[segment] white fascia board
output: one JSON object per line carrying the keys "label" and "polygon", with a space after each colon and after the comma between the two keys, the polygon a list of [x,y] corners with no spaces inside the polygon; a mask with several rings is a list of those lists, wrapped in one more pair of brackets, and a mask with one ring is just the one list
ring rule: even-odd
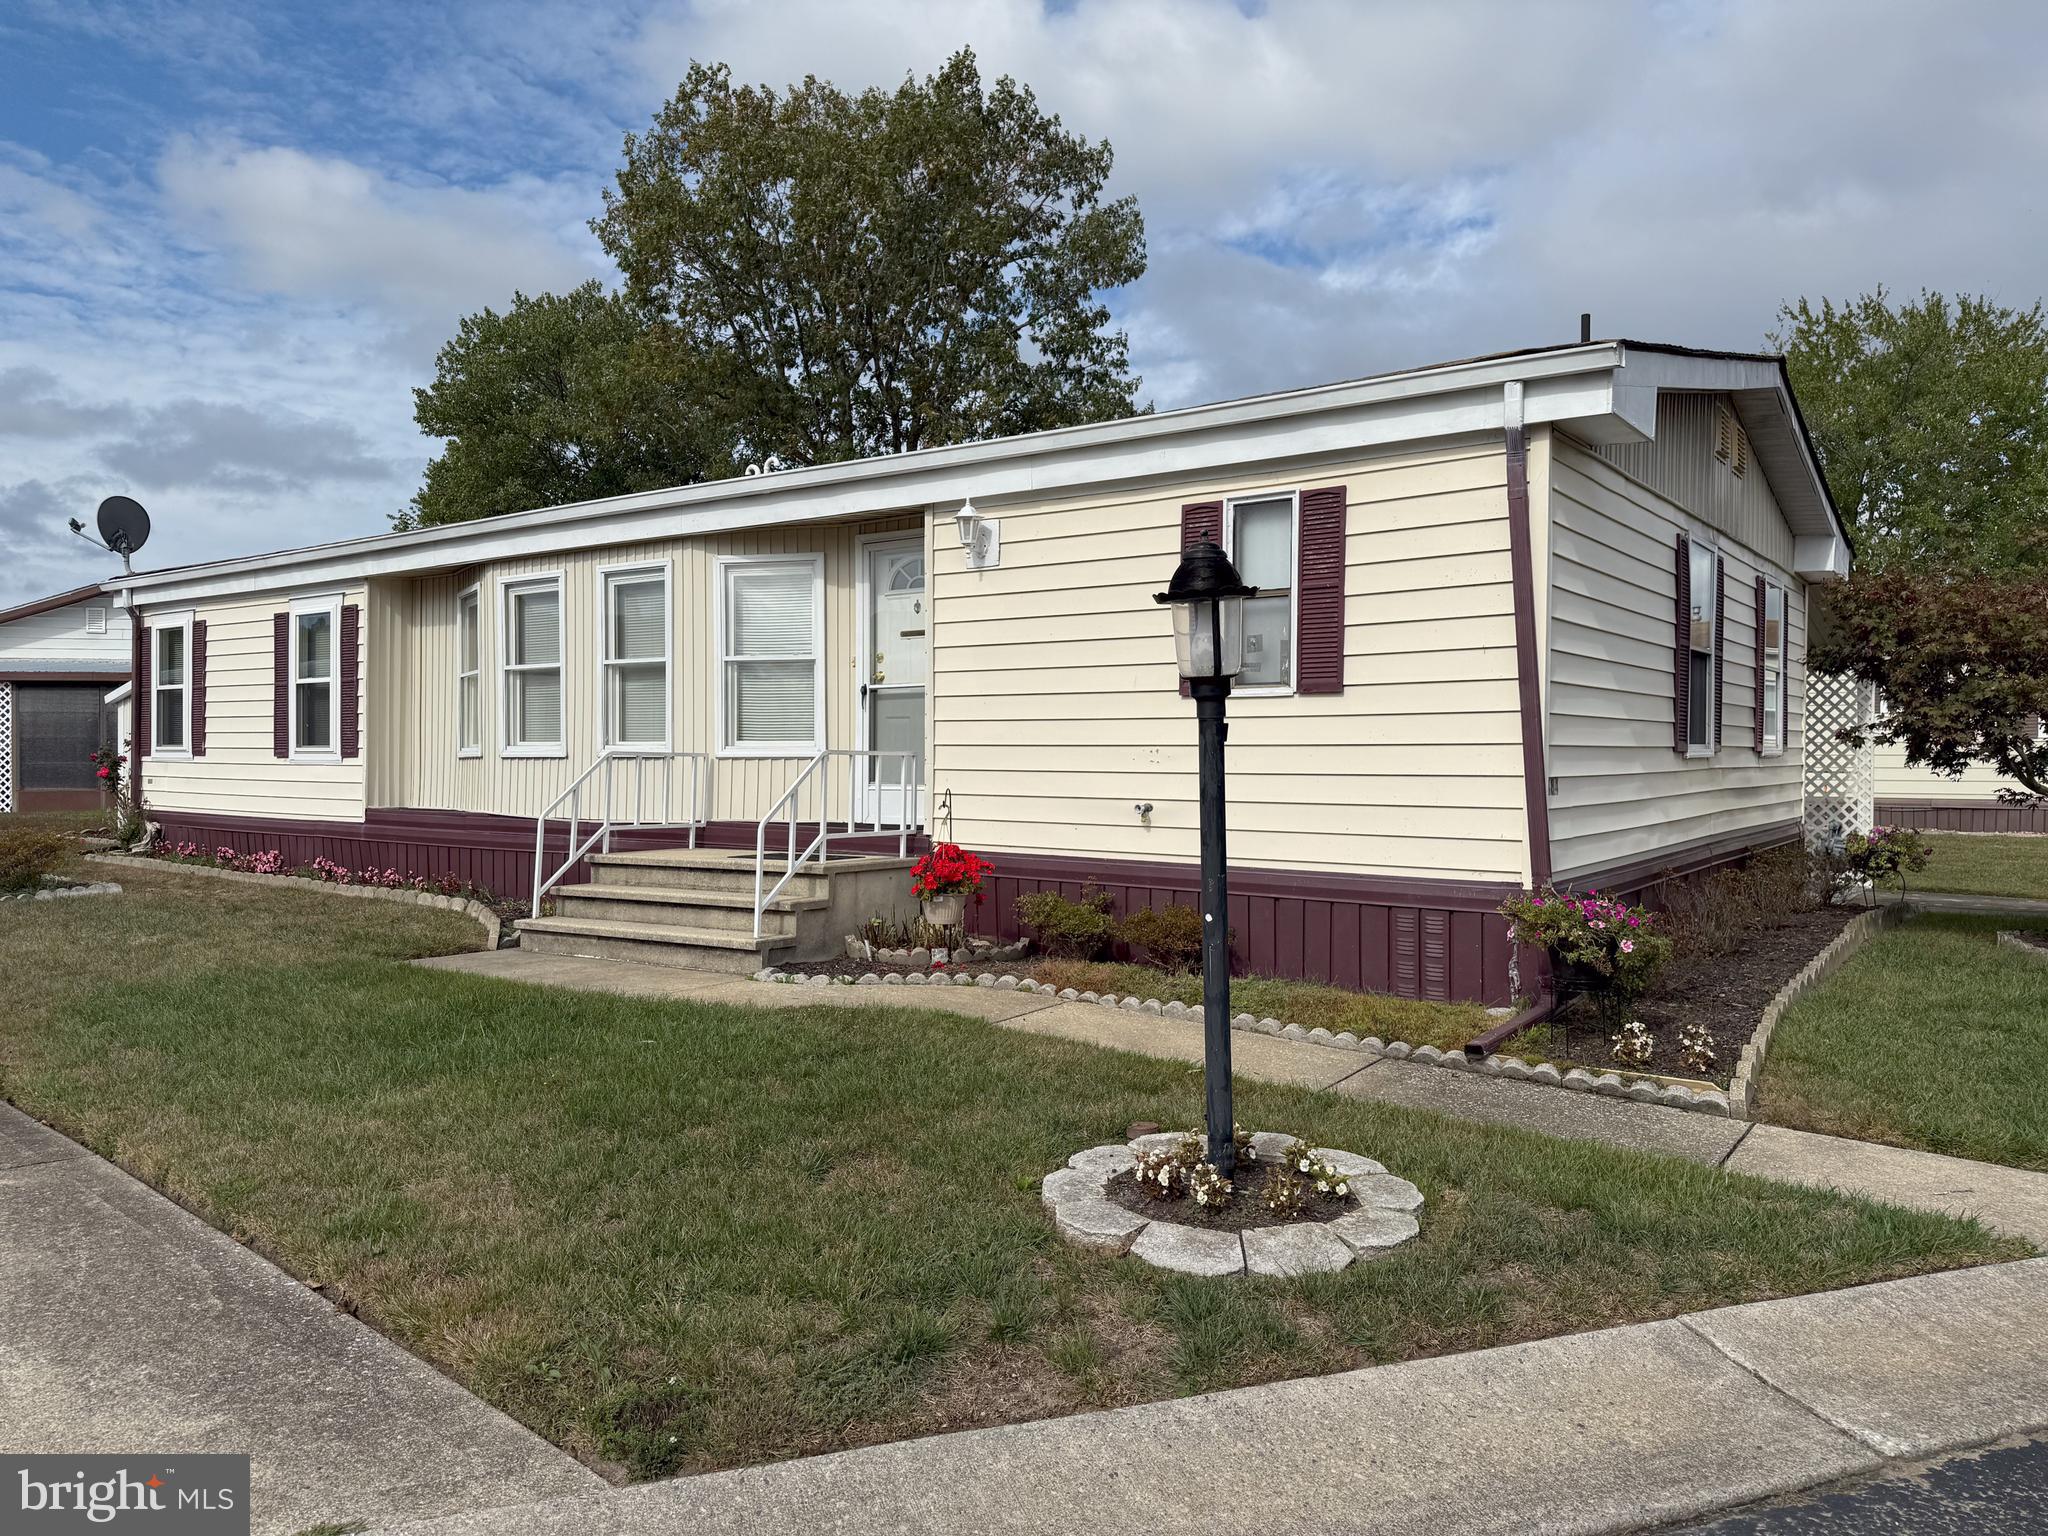
{"label": "white fascia board", "polygon": [[612,545],[903,511],[973,499],[984,505],[1087,488],[1190,476],[1255,463],[1325,459],[1372,447],[1502,430],[1502,386],[1511,380],[1525,383],[1530,423],[1598,418],[1612,410],[1614,373],[1623,350],[1618,343],[1596,343],[1015,437],[699,484],[149,574],[125,575],[105,587],[145,606],[242,595],[346,579],[351,581]]}

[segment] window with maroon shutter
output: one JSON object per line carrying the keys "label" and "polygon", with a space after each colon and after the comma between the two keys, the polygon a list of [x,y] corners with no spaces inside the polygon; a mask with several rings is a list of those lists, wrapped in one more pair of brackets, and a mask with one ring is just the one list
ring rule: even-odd
{"label": "window with maroon shutter", "polygon": [[1690,540],[1682,530],[1675,537],[1674,667],[1674,750],[1682,754],[1687,752],[1689,744],[1691,645]]}
{"label": "window with maroon shutter", "polygon": [[1715,558],[1714,575],[1715,596],[1713,618],[1713,701],[1712,746],[1717,751],[1723,741],[1726,589],[1726,564],[1717,554]]}
{"label": "window with maroon shutter", "polygon": [[274,614],[273,627],[273,753],[276,758],[287,758],[290,754],[290,663],[291,617],[288,611]]}
{"label": "window with maroon shutter", "polygon": [[1757,575],[1754,586],[1754,632],[1755,636],[1753,734],[1754,749],[1761,753],[1766,747],[1765,707],[1766,667],[1766,610],[1768,598],[1768,584],[1763,576]]}
{"label": "window with maroon shutter", "polygon": [[349,604],[342,607],[339,651],[340,673],[340,748],[343,759],[358,758],[360,747],[359,695],[359,640],[360,610],[357,605]]}
{"label": "window with maroon shutter", "polygon": [[149,755],[159,758],[191,756],[192,750],[193,619],[187,614],[159,617],[149,635],[146,674],[148,683]]}
{"label": "window with maroon shutter", "polygon": [[1725,586],[1719,552],[1682,534],[1678,538],[1679,569],[1676,642],[1678,647],[1676,700],[1679,705],[1679,729],[1673,744],[1691,756],[1710,756],[1718,744],[1721,697],[1721,620],[1725,606]]}
{"label": "window with maroon shutter", "polygon": [[135,676],[131,695],[133,714],[133,750],[138,759],[150,755],[152,748],[152,697],[154,685],[150,633],[138,614],[134,619],[135,633]]}
{"label": "window with maroon shutter", "polygon": [[1344,601],[1347,489],[1342,485],[1302,491],[1299,500],[1297,692],[1304,694],[1342,693],[1344,685]]}
{"label": "window with maroon shutter", "polygon": [[207,620],[194,620],[191,630],[191,727],[190,731],[191,753],[195,758],[204,756],[206,751],[207,671]]}
{"label": "window with maroon shutter", "polygon": [[[1220,548],[1223,544],[1223,502],[1215,501],[1182,505],[1181,514],[1181,550],[1188,550],[1205,541],[1213,543]],[[1190,697],[1190,689],[1186,680],[1179,682],[1179,691],[1183,697]]]}

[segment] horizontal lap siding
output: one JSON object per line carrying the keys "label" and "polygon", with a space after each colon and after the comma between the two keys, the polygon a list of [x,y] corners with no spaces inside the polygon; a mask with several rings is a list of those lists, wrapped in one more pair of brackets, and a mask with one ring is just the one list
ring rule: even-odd
{"label": "horizontal lap siding", "polygon": [[[1755,520],[1754,507],[1769,495],[1754,464],[1710,524],[1560,433],[1556,438],[1550,484],[1549,771],[1558,783],[1550,804],[1555,869],[1559,878],[1653,856],[1660,851],[1757,830],[1762,835],[1800,817],[1805,616],[1804,585],[1790,574],[1791,535],[1771,507],[1778,532]],[[1710,540],[1715,527],[1727,571],[1721,747],[1712,759],[1687,759],[1672,750],[1674,698],[1672,638],[1676,534]],[[1789,662],[1787,748],[1779,756],[1754,750],[1756,575],[1784,584],[1788,594]],[[1697,446],[1681,415],[1667,452],[1689,453]],[[1678,487],[1705,483],[1706,476],[1673,469],[1661,477]],[[1705,447],[1712,472],[1736,481]],[[1738,529],[1771,547],[1761,552],[1738,536]]]}
{"label": "horizontal lap siding", "polygon": [[[676,750],[716,752],[716,560],[732,556],[824,556],[824,652],[826,741],[835,748],[855,745],[857,693],[862,677],[858,648],[857,539],[872,532],[924,533],[928,561],[931,536],[923,515],[909,514],[863,522],[732,533],[586,552],[558,558],[511,561],[411,583],[406,605],[418,667],[402,710],[404,746],[377,787],[378,804],[535,817],[600,755],[599,635],[602,569],[665,562],[670,572],[673,624],[670,676],[672,743]],[[497,668],[503,584],[558,573],[563,577],[565,758],[507,758],[501,754],[503,691]],[[456,598],[482,575],[482,757],[461,760],[456,753]],[[712,769],[711,817],[715,820],[757,820],[784,791],[807,753],[799,749],[786,759],[722,759]],[[666,786],[659,766],[646,768],[644,808],[680,820],[688,811],[689,780],[679,766]],[[847,791],[844,765],[830,779],[832,815],[845,815]],[[621,768],[617,791],[624,811],[633,793],[633,770]]]}
{"label": "horizontal lap siding", "polygon": [[2018,781],[2001,776],[1991,766],[1974,762],[1959,776],[1951,778],[1923,767],[1909,766],[1904,745],[1879,743],[1873,747],[1876,798],[1881,802],[1892,801],[1914,804],[1954,801],[1995,803],[2001,791],[2027,793]]}
{"label": "horizontal lap siding", "polygon": [[[366,801],[366,757],[334,764],[302,763],[276,757],[273,750],[274,616],[290,607],[288,593],[274,597],[198,606],[193,615],[207,623],[205,756],[188,761],[151,754],[144,762],[144,795],[152,813],[176,812],[317,820],[360,820]],[[377,664],[378,634],[374,622],[366,625],[359,644],[359,719],[370,710],[369,679]],[[362,605],[366,599],[361,585],[344,589],[344,603]],[[364,720],[365,752],[375,742],[374,729]]]}
{"label": "horizontal lap siding", "polygon": [[[1190,862],[1199,858],[1194,711],[1177,691],[1169,614],[1153,601],[1177,562],[1183,503],[1340,484],[1348,489],[1343,693],[1230,700],[1228,761],[1232,865],[1445,879],[1519,881],[1526,862],[1502,445],[1496,438],[1277,477],[1267,473],[1001,510],[1002,565],[993,571],[967,571],[961,552],[942,543],[935,568],[934,790],[951,794],[954,836],[984,852]],[[1300,938],[1304,966],[1328,944]],[[1298,939],[1275,939],[1291,960]]]}

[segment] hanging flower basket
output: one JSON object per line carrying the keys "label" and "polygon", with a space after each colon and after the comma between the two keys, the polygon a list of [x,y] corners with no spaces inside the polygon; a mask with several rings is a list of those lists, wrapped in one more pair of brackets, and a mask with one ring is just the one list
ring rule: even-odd
{"label": "hanging flower basket", "polygon": [[937,927],[958,928],[963,920],[967,896],[980,903],[983,880],[994,871],[993,863],[948,842],[935,845],[915,863],[911,873],[911,891],[920,898],[926,920]]}

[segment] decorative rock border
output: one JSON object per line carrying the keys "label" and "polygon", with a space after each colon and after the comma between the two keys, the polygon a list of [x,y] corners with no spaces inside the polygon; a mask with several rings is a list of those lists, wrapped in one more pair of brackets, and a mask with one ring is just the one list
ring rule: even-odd
{"label": "decorative rock border", "polygon": [[2038,963],[2048,964],[2048,950],[2027,941],[2017,930],[2002,930],[1997,935],[1998,946],[2012,948]]}
{"label": "decorative rock border", "polygon": [[[1557,1067],[1548,1063],[1532,1064],[1516,1056],[1493,1054],[1474,1062],[1460,1050],[1445,1052],[1437,1048],[1314,1028],[1241,1013],[1232,1018],[1232,1029],[1479,1076],[1494,1077],[1726,1117],[1731,1113],[1728,1095],[1710,1085],[1654,1075]],[[869,973],[854,977],[795,975],[770,967],[753,974],[756,981],[818,986],[845,985],[977,986],[1029,992],[1126,1011],[1203,1020],[1204,1006],[1054,987],[1028,978],[990,973]]]}
{"label": "decorative rock border", "polygon": [[[846,958],[857,961],[928,966],[936,958],[947,959],[953,952],[942,946],[935,950],[929,947],[877,947],[851,933],[845,940]],[[985,942],[977,945],[971,940],[961,955],[963,959],[979,961],[998,961],[1019,959],[1030,951],[1029,940],[1020,940],[1006,946]]]}
{"label": "decorative rock border", "polygon": [[308,889],[316,892],[390,901],[465,913],[483,927],[487,937],[482,949],[493,950],[499,947],[502,927],[496,912],[479,900],[411,889],[358,885],[344,885],[286,875],[265,875],[130,855],[89,854],[87,861],[162,869],[169,868],[184,873],[237,882]]}
{"label": "decorative rock border", "polygon": [[1743,1046],[1729,1086],[1727,1113],[1734,1119],[1752,1120],[1757,1097],[1757,1083],[1772,1035],[1784,1011],[1804,992],[1819,982],[1879,931],[1903,921],[1912,909],[1904,902],[1877,907],[1856,916],[1766,1004],[1750,1041]]}
{"label": "decorative rock border", "polygon": [[59,899],[122,894],[122,886],[111,881],[68,886],[44,886],[28,890],[0,894],[0,901],[46,901]]}
{"label": "decorative rock border", "polygon": [[[1339,1271],[1358,1261],[1380,1257],[1418,1234],[1423,1195],[1414,1184],[1390,1174],[1378,1162],[1340,1149],[1312,1148],[1352,1182],[1356,1210],[1325,1222],[1294,1222],[1236,1232],[1197,1227],[1130,1210],[1106,1196],[1110,1180],[1134,1167],[1138,1153],[1177,1144],[1181,1133],[1164,1132],[1080,1151],[1042,1181],[1042,1198],[1062,1237],[1072,1244],[1132,1256],[1174,1272],[1215,1277],[1249,1274],[1276,1278]],[[1277,1159],[1297,1138],[1264,1130],[1253,1135],[1252,1146],[1261,1159]]]}

